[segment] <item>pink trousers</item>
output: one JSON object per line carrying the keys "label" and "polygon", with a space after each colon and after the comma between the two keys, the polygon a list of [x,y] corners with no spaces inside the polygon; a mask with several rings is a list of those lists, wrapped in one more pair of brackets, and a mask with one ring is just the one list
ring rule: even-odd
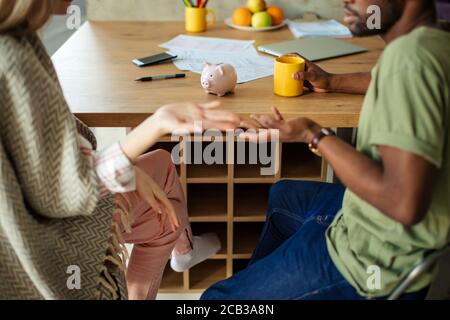
{"label": "pink trousers", "polygon": [[[116,195],[116,200],[132,214],[134,220],[131,226],[131,233],[123,232],[124,241],[134,245],[127,268],[126,276],[129,298],[131,300],[155,299],[160,286],[164,270],[173,249],[176,254],[185,254],[192,250],[192,234],[189,224],[186,202],[176,169],[168,152],[163,150],[158,150],[139,157],[137,166],[154,179],[165,192],[179,218],[180,226],[175,232],[170,229],[169,220],[163,218],[144,201],[140,197],[136,192]],[[114,218],[116,222],[120,222],[120,215],[116,214]]]}

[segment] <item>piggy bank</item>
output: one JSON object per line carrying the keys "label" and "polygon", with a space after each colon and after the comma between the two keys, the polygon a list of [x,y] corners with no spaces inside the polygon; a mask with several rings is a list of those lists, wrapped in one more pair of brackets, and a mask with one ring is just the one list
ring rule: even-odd
{"label": "piggy bank", "polygon": [[214,94],[220,97],[224,96],[228,93],[234,93],[236,87],[237,81],[237,75],[235,70],[233,66],[229,64],[215,64],[205,63],[201,78],[201,84],[204,89],[209,93]]}

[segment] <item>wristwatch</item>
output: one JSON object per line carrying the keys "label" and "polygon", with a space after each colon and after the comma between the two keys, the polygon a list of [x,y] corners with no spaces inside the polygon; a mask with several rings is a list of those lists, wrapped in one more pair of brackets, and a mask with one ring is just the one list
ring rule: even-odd
{"label": "wristwatch", "polygon": [[311,152],[312,152],[318,156],[322,156],[320,152],[319,151],[318,146],[321,140],[326,137],[329,136],[334,136],[335,134],[331,129],[327,128],[322,128],[320,132],[314,136],[312,140],[309,144],[309,148]]}

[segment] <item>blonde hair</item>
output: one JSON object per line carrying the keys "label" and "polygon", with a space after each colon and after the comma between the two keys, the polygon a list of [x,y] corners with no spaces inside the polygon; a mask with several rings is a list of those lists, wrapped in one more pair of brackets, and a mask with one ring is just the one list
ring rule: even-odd
{"label": "blonde hair", "polygon": [[42,27],[49,19],[53,13],[57,0],[0,0],[0,34],[25,35],[33,33]]}

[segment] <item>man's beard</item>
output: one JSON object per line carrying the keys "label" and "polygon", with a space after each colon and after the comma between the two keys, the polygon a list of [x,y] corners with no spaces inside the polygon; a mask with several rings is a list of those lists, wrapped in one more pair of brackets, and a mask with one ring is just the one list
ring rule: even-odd
{"label": "man's beard", "polygon": [[367,22],[370,16],[370,13],[363,17],[356,11],[351,8],[346,4],[345,9],[352,13],[358,20],[353,24],[350,27],[352,34],[358,37],[377,35],[384,34],[388,32],[397,21],[401,18],[403,11],[403,7],[402,2],[398,1],[386,1],[385,5],[381,6],[380,28],[369,29]]}

